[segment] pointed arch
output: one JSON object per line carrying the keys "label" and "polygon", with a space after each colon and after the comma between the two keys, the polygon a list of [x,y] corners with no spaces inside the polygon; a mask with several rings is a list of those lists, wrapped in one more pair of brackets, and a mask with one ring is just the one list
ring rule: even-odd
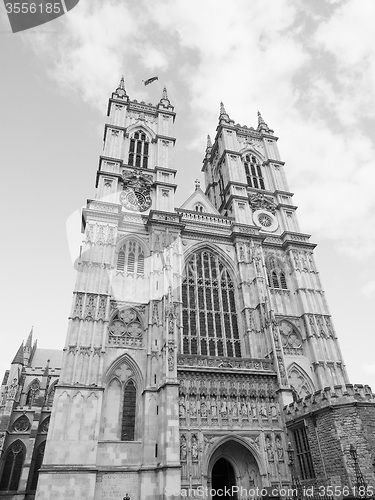
{"label": "pointed arch", "polygon": [[14,423],[13,426],[13,430],[20,433],[27,432],[31,426],[29,418],[25,415],[21,415]]}
{"label": "pointed arch", "polygon": [[242,154],[242,161],[244,166],[247,183],[249,187],[258,189],[265,190],[265,182],[262,167],[263,159],[260,153],[251,148],[245,150]]}
{"label": "pointed arch", "polygon": [[309,376],[303,368],[295,362],[293,362],[288,366],[287,370],[288,380],[289,384],[295,392],[299,398],[303,398],[309,394],[314,394],[315,390],[314,384]]}
{"label": "pointed arch", "polygon": [[9,446],[5,454],[1,480],[0,481],[0,491],[16,491],[18,490],[24,462],[26,453],[25,445],[20,440],[16,440]]}
{"label": "pointed arch", "polygon": [[266,257],[265,261],[269,286],[270,288],[287,290],[288,288],[286,276],[285,267],[281,259],[276,256],[272,254]]}
{"label": "pointed arch", "polygon": [[105,390],[105,400],[102,424],[102,433],[105,439],[113,439],[125,441],[133,441],[137,439],[141,428],[140,419],[142,414],[141,407],[142,403],[141,394],[143,386],[143,377],[140,369],[138,365],[128,354],[124,354],[113,363],[108,369],[104,378]]}
{"label": "pointed arch", "polygon": [[26,406],[32,406],[36,401],[40,393],[40,382],[38,379],[34,379],[29,385],[27,390],[26,393],[26,403],[25,401]]}
{"label": "pointed arch", "polygon": [[182,343],[182,350],[183,354],[216,356],[225,357],[241,357],[241,346],[236,308],[235,289],[235,284],[230,267],[217,251],[213,251],[210,247],[206,245],[189,253],[186,257],[184,277],[182,283],[183,338]]}
{"label": "pointed arch", "polygon": [[281,319],[279,322],[279,329],[281,337],[282,344],[283,350],[285,355],[304,355],[303,342],[303,338],[298,328],[290,321],[286,319]]}
{"label": "pointed arch", "polygon": [[39,472],[41,468],[43,461],[45,449],[46,442],[45,440],[39,444],[34,453],[32,466],[31,468],[32,472],[30,477],[30,481],[28,489],[32,491],[36,490],[39,477]]}
{"label": "pointed arch", "polygon": [[129,139],[128,162],[128,166],[134,166],[140,168],[148,168],[149,164],[150,147],[151,141],[155,138],[155,134],[151,130],[150,128],[145,125],[138,122],[132,126],[128,127],[127,132]]}
{"label": "pointed arch", "polygon": [[[203,465],[203,473],[205,476],[210,477],[212,472],[212,468],[215,462],[212,459],[216,451],[223,445],[232,441],[240,444],[248,451],[252,454],[257,464],[259,471],[262,476],[266,474],[267,470],[262,453],[261,453],[259,448],[254,443],[250,442],[247,438],[233,434],[224,436],[216,441],[209,450],[209,452]],[[231,462],[233,466],[233,462],[231,461]]]}
{"label": "pointed arch", "polygon": [[116,269],[120,272],[125,272],[129,274],[134,274],[138,276],[143,276],[145,273],[145,260],[150,254],[149,249],[143,240],[136,235],[129,235],[121,240],[117,245],[116,254],[117,255],[116,262]]}
{"label": "pointed arch", "polygon": [[52,406],[54,397],[56,391],[56,387],[58,382],[58,380],[56,380],[50,385],[46,398],[46,402],[47,406]]}

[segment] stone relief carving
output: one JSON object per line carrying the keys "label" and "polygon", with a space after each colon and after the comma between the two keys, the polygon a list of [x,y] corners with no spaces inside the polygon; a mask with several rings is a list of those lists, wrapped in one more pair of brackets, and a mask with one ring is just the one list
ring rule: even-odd
{"label": "stone relief carving", "polygon": [[108,330],[109,330],[108,340],[109,344],[131,347],[139,347],[143,345],[143,327],[139,316],[136,310],[132,308],[126,308],[128,309],[118,310],[110,322]]}

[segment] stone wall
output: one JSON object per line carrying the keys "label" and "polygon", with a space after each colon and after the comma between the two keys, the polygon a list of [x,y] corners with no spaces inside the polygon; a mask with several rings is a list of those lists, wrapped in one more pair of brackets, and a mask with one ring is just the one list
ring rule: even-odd
{"label": "stone wall", "polygon": [[[358,457],[358,464],[367,484],[375,488],[374,462],[375,458],[375,399],[369,386],[355,385],[349,385],[343,386],[337,386],[319,391],[300,400],[292,403],[284,408],[284,414],[290,439],[293,444],[293,429],[301,425],[305,426],[314,467],[316,479],[311,481],[318,485],[348,486],[353,489],[356,485],[356,478],[353,459],[349,451],[351,444],[356,449]],[[298,472],[298,459],[296,463]]]}

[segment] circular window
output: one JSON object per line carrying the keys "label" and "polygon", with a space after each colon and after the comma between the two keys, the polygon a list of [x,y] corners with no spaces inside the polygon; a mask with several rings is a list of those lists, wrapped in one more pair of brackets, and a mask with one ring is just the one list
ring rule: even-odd
{"label": "circular window", "polygon": [[30,425],[30,422],[28,418],[24,415],[25,416],[21,416],[18,420],[17,419],[13,426],[14,431],[19,432],[25,432],[29,429]]}
{"label": "circular window", "polygon": [[256,210],[253,214],[253,220],[255,224],[263,230],[265,231],[272,232],[276,231],[278,227],[278,222],[276,217],[271,213],[267,211],[263,210]]}

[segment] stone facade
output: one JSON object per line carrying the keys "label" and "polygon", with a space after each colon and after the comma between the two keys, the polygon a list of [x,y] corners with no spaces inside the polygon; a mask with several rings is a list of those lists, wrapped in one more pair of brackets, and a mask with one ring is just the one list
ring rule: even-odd
{"label": "stone facade", "polygon": [[5,374],[1,388],[0,409],[0,499],[34,499],[38,478],[38,471],[43,460],[45,446],[56,386],[60,377],[62,352],[54,350],[39,349],[36,342],[33,343],[31,332],[25,344],[21,345],[13,360],[10,369]]}
{"label": "stone facade", "polygon": [[[306,480],[353,482],[350,462],[346,459],[348,442],[363,452],[360,464],[367,481],[373,481],[371,443],[367,435],[355,438],[358,429],[372,429],[374,410],[369,388],[363,393],[360,405],[350,386],[313,255],[314,247],[309,235],[301,232],[277,147],[277,138],[259,114],[256,128],[233,123],[222,104],[215,139],[208,139],[204,161],[205,191],[196,183],[195,190],[180,208],[174,208],[175,178],[173,125],[175,114],[165,88],[157,106],[128,99],[123,79],[109,101],[103,153],[97,174],[97,196],[83,211],[84,238],[67,335],[36,497],[37,500],[99,500],[129,497],[133,500],[169,499],[196,495],[198,487],[217,489],[227,485],[239,488],[280,488],[291,484],[288,450],[289,439],[294,442],[299,473]],[[325,388],[332,386],[329,406],[311,402],[328,393]],[[333,398],[337,386],[347,387],[339,398]],[[322,433],[325,449],[317,438]]]}

